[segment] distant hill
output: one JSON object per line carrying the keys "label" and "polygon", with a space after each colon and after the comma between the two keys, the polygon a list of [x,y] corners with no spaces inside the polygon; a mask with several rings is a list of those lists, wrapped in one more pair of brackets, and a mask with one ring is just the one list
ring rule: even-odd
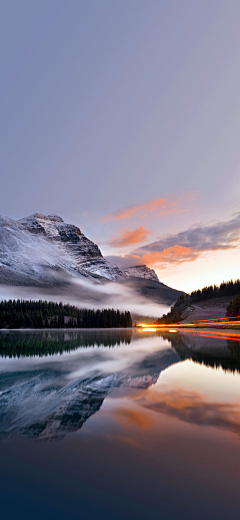
{"label": "distant hill", "polygon": [[194,322],[200,320],[221,319],[227,316],[234,316],[235,309],[237,313],[238,306],[229,304],[233,299],[237,301],[239,300],[235,298],[240,290],[240,280],[232,281],[224,282],[219,286],[212,286],[204,287],[202,290],[194,291],[190,294],[180,295],[168,314],[161,317],[158,321],[160,323],[173,323],[182,322],[180,323]]}

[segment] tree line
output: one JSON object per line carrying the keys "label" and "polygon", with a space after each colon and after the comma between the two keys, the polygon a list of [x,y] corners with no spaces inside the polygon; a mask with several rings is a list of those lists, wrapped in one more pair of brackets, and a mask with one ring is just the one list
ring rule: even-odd
{"label": "tree line", "polygon": [[[189,294],[181,294],[177,300],[171,308],[170,312],[157,320],[158,324],[162,323],[165,324],[176,323],[181,321],[183,312],[189,305],[205,300],[227,296],[236,295],[240,290],[240,280],[238,279],[235,281],[222,282],[220,286],[212,285],[204,288],[200,290],[194,291]],[[229,305],[229,313],[235,312],[238,304],[236,302],[234,305],[234,312],[231,308],[231,302]],[[234,314],[227,314],[227,316],[235,316],[240,314],[239,312]],[[240,312],[240,298],[239,296],[239,305],[238,307]],[[237,296],[233,301],[238,298]]]}
{"label": "tree line", "polygon": [[231,301],[227,307],[226,316],[231,318],[232,317],[236,317],[240,315],[240,291],[239,294]]}
{"label": "tree line", "polygon": [[220,297],[229,296],[237,294],[240,290],[240,280],[238,279],[233,282],[233,280],[227,282],[223,281],[220,286],[212,285],[196,291],[191,292],[190,295],[186,295],[186,300],[187,298],[188,303],[192,303],[197,302],[204,300],[209,299]]}
{"label": "tree line", "polygon": [[22,300],[5,300],[0,302],[0,328],[16,329],[23,328],[107,328],[132,327],[132,319],[129,311],[122,312],[112,309],[95,310],[91,309],[80,309],[69,304],[44,301]]}

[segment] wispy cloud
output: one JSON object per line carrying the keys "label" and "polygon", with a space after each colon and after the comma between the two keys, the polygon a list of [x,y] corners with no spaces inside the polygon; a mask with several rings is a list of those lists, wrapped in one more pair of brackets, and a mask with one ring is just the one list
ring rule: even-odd
{"label": "wispy cloud", "polygon": [[212,251],[233,249],[239,246],[240,236],[240,212],[228,221],[220,222],[210,225],[198,225],[187,230],[174,235],[167,235],[158,241],[153,243],[148,244],[131,253],[132,257],[137,259],[141,258],[143,262],[150,266],[159,265],[163,268],[167,264],[179,264],[183,262],[195,260],[205,252]]}
{"label": "wispy cloud", "polygon": [[143,246],[129,253],[123,257],[114,257],[114,264],[121,266],[125,266],[145,264],[150,267],[157,267],[163,269],[170,265],[178,265],[184,262],[194,261],[205,253],[211,251],[236,249],[240,244],[240,212],[227,221],[210,224],[200,224],[174,235],[167,235],[155,242]]}
{"label": "wispy cloud", "polygon": [[139,243],[145,241],[148,236],[148,235],[152,233],[152,231],[142,226],[141,226],[132,231],[129,231],[125,229],[121,229],[117,232],[116,236],[114,236],[110,239],[108,243],[113,247],[123,247]]}
{"label": "wispy cloud", "polygon": [[127,256],[128,259],[132,259],[132,265],[138,265],[139,263],[147,265],[149,267],[157,266],[163,269],[169,264],[180,264],[187,261],[192,261],[196,259],[199,255],[199,253],[189,248],[177,245],[171,247],[163,249],[162,251],[148,251],[142,254],[133,253]]}
{"label": "wispy cloud", "polygon": [[177,199],[169,198],[162,198],[156,199],[144,204],[131,206],[113,213],[109,214],[102,219],[101,222],[105,222],[123,220],[128,220],[133,217],[140,218],[144,218],[150,215],[157,217],[164,214],[169,214],[177,212],[184,212],[189,210],[185,207],[181,209],[179,205],[183,202],[184,204],[194,199],[192,196],[188,197],[181,197]]}

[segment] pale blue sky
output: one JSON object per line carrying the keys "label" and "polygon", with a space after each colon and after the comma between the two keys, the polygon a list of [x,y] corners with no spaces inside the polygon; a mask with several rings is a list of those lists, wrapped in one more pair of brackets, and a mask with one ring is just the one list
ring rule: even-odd
{"label": "pale blue sky", "polygon": [[[78,224],[85,233],[100,244],[104,253],[124,255],[145,244],[136,244],[135,248],[116,249],[111,246],[112,237],[143,226],[151,231],[144,243],[156,242],[164,235],[178,236],[193,226],[216,224],[220,221],[231,221],[233,213],[239,211],[240,179],[240,2],[232,0],[165,0],[84,0],[52,1],[2,0],[0,5],[1,77],[1,163],[0,213],[17,219],[35,212],[60,214],[66,221]],[[144,205],[161,198],[176,201],[180,211],[161,214],[135,215],[133,219],[99,222],[107,215],[131,206]],[[231,247],[229,253],[229,278],[231,269]],[[225,275],[218,266],[220,278]]]}

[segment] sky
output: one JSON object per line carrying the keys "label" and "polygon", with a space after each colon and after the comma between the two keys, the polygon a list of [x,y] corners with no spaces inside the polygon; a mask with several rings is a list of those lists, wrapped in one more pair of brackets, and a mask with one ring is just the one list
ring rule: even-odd
{"label": "sky", "polygon": [[35,213],[60,215],[67,222],[79,226],[83,233],[98,244],[106,257],[120,267],[144,263],[155,270],[162,282],[181,290],[190,291],[212,284],[240,277],[240,201],[240,2],[233,0],[102,0],[43,0],[36,2],[29,0],[2,0],[0,5],[1,77],[0,119],[1,155],[0,214],[16,219]]}

